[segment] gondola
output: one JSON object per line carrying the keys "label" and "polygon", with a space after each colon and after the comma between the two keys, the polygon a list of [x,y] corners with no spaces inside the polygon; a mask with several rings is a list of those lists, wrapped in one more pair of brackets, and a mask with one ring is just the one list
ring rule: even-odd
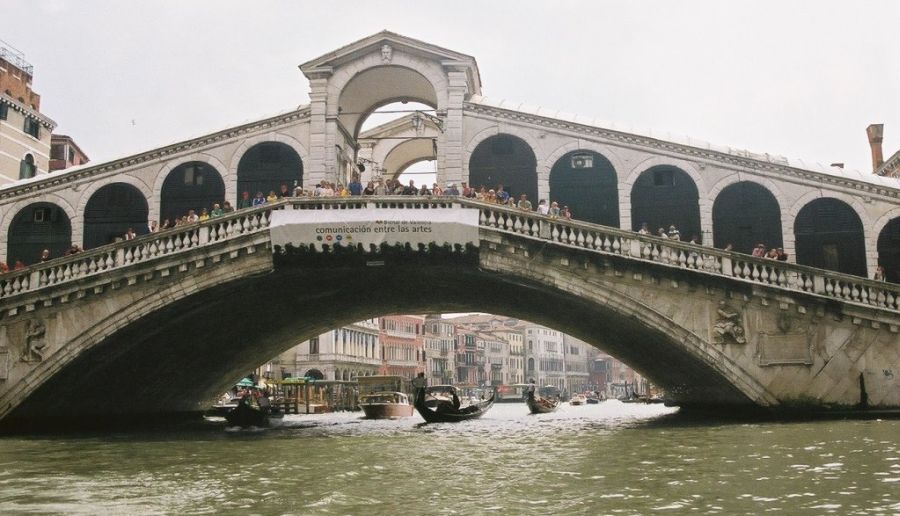
{"label": "gondola", "polygon": [[560,403],[560,399],[530,396],[526,396],[526,403],[529,409],[532,414],[538,414],[554,412],[559,407]]}
{"label": "gondola", "polygon": [[279,426],[283,420],[283,414],[280,410],[267,407],[263,409],[253,397],[248,395],[241,399],[237,406],[224,416],[230,425],[243,427],[245,428],[253,426],[257,427],[274,426]]}
{"label": "gondola", "polygon": [[491,407],[495,400],[496,393],[492,393],[489,399],[472,404],[461,408],[455,403],[444,402],[440,403],[433,409],[426,406],[425,399],[428,394],[428,389],[420,389],[417,394],[414,406],[419,413],[427,423],[456,422],[479,418],[487,412]]}

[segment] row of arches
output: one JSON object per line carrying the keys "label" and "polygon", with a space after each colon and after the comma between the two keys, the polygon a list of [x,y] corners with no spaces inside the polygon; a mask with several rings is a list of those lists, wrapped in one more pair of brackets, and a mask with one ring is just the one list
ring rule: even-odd
{"label": "row of arches", "polygon": [[[265,195],[272,191],[278,192],[283,184],[292,189],[303,181],[303,163],[297,152],[287,144],[276,142],[263,142],[255,145],[242,155],[237,168],[237,193],[233,199],[226,199],[226,189],[222,172],[209,163],[198,161],[183,163],[168,172],[160,190],[159,221],[173,221],[193,210],[197,213],[228,200],[236,207],[240,206],[244,191],[251,197],[258,191]],[[109,243],[123,236],[130,227],[139,235],[149,232],[149,206],[147,197],[136,187],[125,182],[115,182],[103,186],[92,194],[84,207],[82,248],[89,249]],[[46,201],[28,205],[17,212],[9,225],[7,243],[7,262],[11,264],[19,261],[27,265],[38,261],[43,249],[49,249],[52,257],[61,256],[72,244],[72,225],[69,215],[58,205]]]}
{"label": "row of arches", "polygon": [[[865,240],[863,223],[854,208],[838,198],[813,199],[799,210],[794,222],[796,263],[861,276],[867,276]],[[572,150],[553,163],[549,178],[549,200],[569,207],[577,219],[620,228],[619,201],[619,179],[611,161],[596,151]],[[743,181],[728,186],[718,193],[712,205],[713,245],[722,248],[730,244],[735,251],[749,254],[759,242],[770,248],[783,247],[782,210],[774,194],[759,183]],[[685,241],[695,236],[702,241],[699,194],[696,184],[689,174],[675,166],[657,165],[643,171],[633,185],[630,192],[632,230],[638,231],[644,223],[653,231],[675,225]],[[537,159],[529,144],[514,135],[498,134],[481,141],[473,151],[469,163],[469,185],[492,188],[500,184],[513,196],[524,194],[532,201],[538,199]],[[877,247],[880,265],[884,266],[888,281],[900,281],[900,218],[895,218],[886,225],[879,235]]]}

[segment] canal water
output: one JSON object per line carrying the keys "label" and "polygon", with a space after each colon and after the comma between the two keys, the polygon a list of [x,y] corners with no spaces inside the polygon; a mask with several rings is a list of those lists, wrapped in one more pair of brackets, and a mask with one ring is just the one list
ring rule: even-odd
{"label": "canal water", "polygon": [[357,413],[287,416],[283,428],[258,431],[229,431],[220,423],[211,422],[164,431],[104,435],[0,436],[0,514],[37,513],[125,514],[464,514],[763,514],[900,514],[900,420],[862,420],[744,423],[688,420],[669,407],[612,402],[561,409],[555,413],[531,417],[523,404],[496,404],[483,419],[456,424],[421,425],[419,416],[397,421],[366,421]]}

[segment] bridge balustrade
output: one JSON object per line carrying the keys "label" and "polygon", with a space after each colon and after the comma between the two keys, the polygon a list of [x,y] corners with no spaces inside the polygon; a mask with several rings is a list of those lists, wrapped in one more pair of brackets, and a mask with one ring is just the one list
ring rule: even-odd
{"label": "bridge balustrade", "polygon": [[839,273],[686,243],[578,221],[555,218],[471,199],[439,197],[392,197],[362,198],[289,198],[270,205],[238,211],[215,219],[139,237],[133,240],[115,243],[71,256],[59,258],[0,276],[0,300],[105,273],[113,270],[188,251],[268,229],[272,211],[279,209],[332,210],[375,208],[416,210],[466,207],[480,209],[479,225],[483,228],[579,249],[713,275],[732,278],[740,281],[831,298],[850,303],[900,312],[900,286]]}

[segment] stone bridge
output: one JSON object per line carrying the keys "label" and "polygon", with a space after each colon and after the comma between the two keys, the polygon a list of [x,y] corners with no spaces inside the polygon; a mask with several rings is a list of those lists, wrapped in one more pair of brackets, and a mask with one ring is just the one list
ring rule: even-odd
{"label": "stone bridge", "polygon": [[[633,366],[684,406],[818,410],[864,408],[900,408],[900,288],[892,284],[574,221],[561,220],[463,198],[388,198],[294,199],[109,245],[0,276],[0,417],[7,428],[18,428],[50,419],[132,417],[196,412],[244,372],[306,338],[343,324],[389,313],[433,311],[482,311],[522,318],[560,329],[602,348]],[[478,247],[313,251],[273,248],[268,227],[275,210],[350,210],[362,208],[405,210],[413,220],[421,210],[479,210]]]}

